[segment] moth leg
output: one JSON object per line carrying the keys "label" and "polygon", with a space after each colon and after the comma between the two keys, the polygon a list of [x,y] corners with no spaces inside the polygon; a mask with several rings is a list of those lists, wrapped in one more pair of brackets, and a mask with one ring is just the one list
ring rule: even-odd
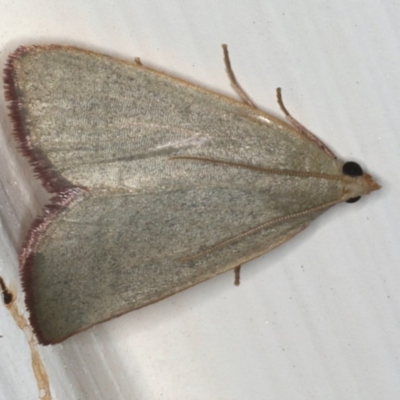
{"label": "moth leg", "polygon": [[141,61],[140,57],[135,57],[134,60],[135,64],[140,66],[144,66],[143,65]]}
{"label": "moth leg", "polygon": [[277,100],[280,107],[282,111],[293,126],[301,133],[310,140],[314,142],[323,150],[330,156],[334,159],[336,159],[336,157],[332,151],[315,135],[291,115],[284,105],[282,97],[282,92],[281,88],[277,88]]}
{"label": "moth leg", "polygon": [[226,44],[222,45],[224,56],[224,62],[226,67],[226,71],[230,80],[231,84],[231,85],[245,103],[249,106],[256,109],[257,108],[256,106],[238,82],[233,71],[230,60],[229,55],[228,48]]}
{"label": "moth leg", "polygon": [[40,393],[44,392],[44,396],[39,397],[48,399],[51,398],[51,394],[49,380],[47,372],[41,359],[39,351],[38,351],[36,338],[24,315],[18,311],[18,307],[15,302],[16,298],[6,286],[2,277],[0,277],[0,290],[2,294],[4,304],[6,305],[11,315],[20,329],[25,332],[29,332],[28,338],[29,336],[28,342],[31,352],[31,363],[36,380]]}
{"label": "moth leg", "polygon": [[234,277],[235,275],[234,284],[237,286],[241,285],[240,284],[240,275],[241,265],[234,267]]}

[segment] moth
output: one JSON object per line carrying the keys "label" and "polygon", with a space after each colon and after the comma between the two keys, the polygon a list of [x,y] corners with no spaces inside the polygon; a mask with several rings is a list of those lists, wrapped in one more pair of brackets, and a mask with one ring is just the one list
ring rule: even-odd
{"label": "moth", "polygon": [[378,188],[378,184],[355,163],[339,161],[330,149],[290,115],[283,104],[280,89],[277,98],[289,123],[284,122],[258,109],[237,82],[230,63],[227,47],[223,46],[225,63],[229,79],[243,101],[234,100],[146,67],[138,60],[130,62],[70,46],[47,45],[20,47],[9,58],[4,72],[6,93],[15,136],[38,177],[53,197],[30,229],[20,256],[21,273],[31,324],[41,344],[55,344],[93,325],[157,301],[240,265],[277,247],[308,226],[312,220],[339,202],[352,202]]}

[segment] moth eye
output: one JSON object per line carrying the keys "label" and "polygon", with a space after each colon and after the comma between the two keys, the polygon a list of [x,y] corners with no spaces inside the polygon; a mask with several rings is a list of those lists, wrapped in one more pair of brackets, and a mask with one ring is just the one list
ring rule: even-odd
{"label": "moth eye", "polygon": [[359,196],[351,198],[346,201],[348,203],[354,203],[358,201],[361,197],[362,196]]}
{"label": "moth eye", "polygon": [[[361,167],[358,163],[350,161],[345,163],[342,168],[343,173],[349,176],[354,177],[361,176],[363,175],[363,171]],[[351,198],[346,201],[348,203],[354,203],[358,201],[361,197],[362,196],[358,196],[358,197]]]}
{"label": "moth eye", "polygon": [[342,172],[347,175],[352,177],[361,176],[363,175],[363,171],[361,167],[358,163],[350,161],[345,163],[342,168]]}

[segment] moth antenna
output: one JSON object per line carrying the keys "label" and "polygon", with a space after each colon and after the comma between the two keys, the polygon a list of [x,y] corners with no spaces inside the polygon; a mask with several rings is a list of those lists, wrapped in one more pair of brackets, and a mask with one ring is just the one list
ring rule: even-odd
{"label": "moth antenna", "polygon": [[335,200],[325,204],[295,213],[279,217],[276,218],[259,225],[231,238],[223,241],[211,247],[192,256],[181,259],[180,261],[184,262],[189,261],[200,258],[229,245],[238,240],[243,239],[248,236],[256,233],[264,229],[279,223],[284,222],[304,216],[308,214],[325,210],[331,207],[336,204],[341,202],[341,200]]}
{"label": "moth antenna", "polygon": [[284,104],[282,96],[282,88],[277,88],[277,100],[280,107],[285,116],[296,129],[302,134],[310,140],[314,142],[324,151],[335,160],[337,158],[335,154],[314,134],[309,130],[290,114]]}
{"label": "moth antenna", "polygon": [[282,169],[271,169],[253,165],[228,161],[209,158],[204,157],[190,156],[173,156],[168,159],[173,160],[184,160],[197,161],[239,168],[251,170],[266,174],[287,176],[302,177],[307,178],[312,177],[324,179],[335,180],[340,180],[343,178],[341,175],[337,175],[318,173],[311,172],[305,171],[298,171]]}
{"label": "moth antenna", "polygon": [[226,71],[230,80],[231,84],[231,85],[245,103],[249,106],[253,108],[257,109],[256,105],[253,102],[238,82],[232,68],[229,55],[228,48],[226,44],[222,45],[224,56],[224,62],[226,67]]}

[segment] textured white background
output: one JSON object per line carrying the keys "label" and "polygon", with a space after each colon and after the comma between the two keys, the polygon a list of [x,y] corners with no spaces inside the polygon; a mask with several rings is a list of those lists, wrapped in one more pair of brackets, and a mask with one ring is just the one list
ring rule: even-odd
{"label": "textured white background", "polygon": [[[152,0],[68,0],[2,0],[0,4],[0,61],[2,69],[7,57],[18,45],[36,43],[60,43],[77,45],[131,59],[140,55],[142,62],[232,96],[222,60],[221,43],[228,42],[234,68],[241,83],[259,106],[273,113],[280,114],[275,99],[275,87],[282,86],[286,104],[293,114],[328,144],[343,159],[357,161],[377,178],[384,188],[355,204],[342,204],[327,212],[308,229],[280,248],[244,266],[241,287],[233,287],[233,273],[227,273],[156,304],[100,325],[69,339],[61,345],[40,348],[49,375],[54,398],[60,400],[136,399],[237,400],[400,399],[400,221],[399,212],[400,186],[400,2],[396,0],[331,1],[249,0]],[[19,281],[17,255],[24,231],[37,211],[43,195],[26,162],[17,152],[10,134],[11,126],[4,103],[0,97],[0,275],[18,293],[21,307],[24,303]],[[0,400],[38,399],[25,336],[17,327],[4,306],[0,306]]]}

